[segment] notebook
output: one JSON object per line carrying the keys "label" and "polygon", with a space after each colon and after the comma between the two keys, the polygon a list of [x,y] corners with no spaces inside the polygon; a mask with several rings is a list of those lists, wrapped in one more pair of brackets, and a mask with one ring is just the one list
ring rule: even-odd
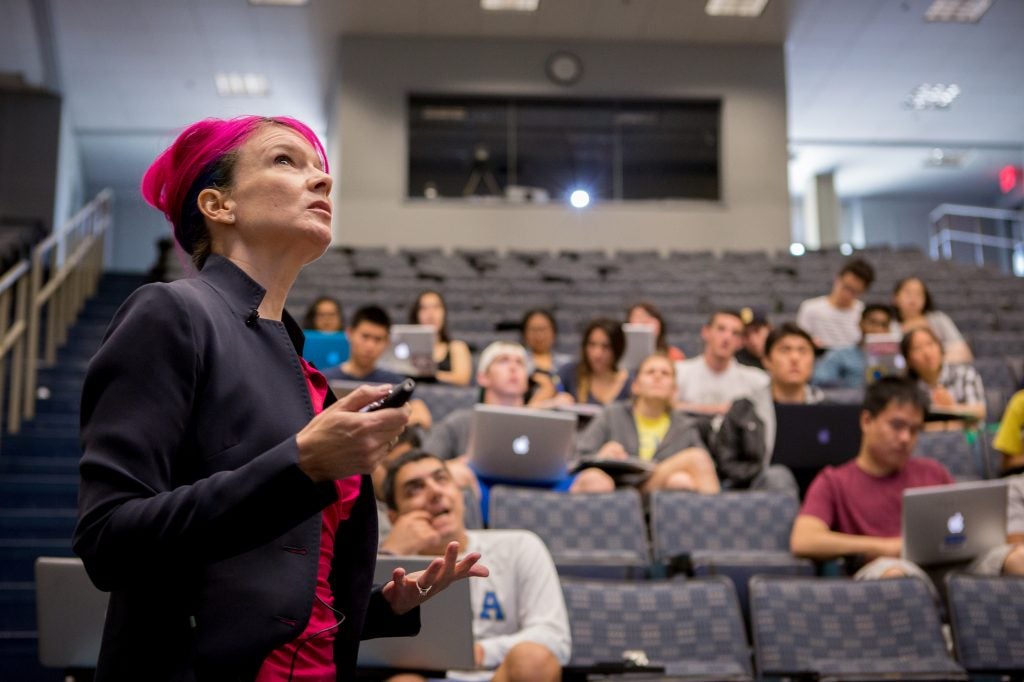
{"label": "notebook", "polygon": [[[421,631],[416,637],[380,638],[362,641],[357,662],[360,667],[442,671],[449,670],[471,670],[475,668],[472,626],[472,608],[470,598],[470,584],[468,579],[453,582],[450,586],[421,606]],[[374,584],[383,584],[390,581],[394,568],[403,566],[409,573],[427,568],[433,557],[377,556]]]}
{"label": "notebook", "polygon": [[381,357],[378,364],[383,368],[406,376],[415,377],[434,376],[437,368],[433,356],[435,329],[432,325],[392,325],[390,333],[391,345]]}
{"label": "notebook", "polygon": [[656,336],[653,326],[646,324],[625,323],[621,326],[625,337],[625,349],[618,366],[634,373],[639,367],[643,360],[655,352],[656,344]]}
{"label": "notebook", "polygon": [[344,332],[322,332],[311,330],[304,330],[305,340],[303,347],[303,357],[309,362],[321,370],[337,366],[348,359],[350,351],[349,342]]}
{"label": "notebook", "polygon": [[470,455],[469,464],[479,476],[512,481],[556,481],[566,476],[568,460],[573,455],[577,416],[565,412],[485,405],[475,405],[468,451]]}
{"label": "notebook", "polygon": [[1001,479],[914,488],[904,491],[902,520],[903,558],[922,566],[932,566],[972,560],[992,548],[1005,543],[1007,538],[1007,480]]}
{"label": "notebook", "polygon": [[109,596],[95,587],[90,580],[80,559],[67,557],[38,557],[35,564],[36,598],[39,660],[42,666],[60,668],[95,668],[97,664]]}

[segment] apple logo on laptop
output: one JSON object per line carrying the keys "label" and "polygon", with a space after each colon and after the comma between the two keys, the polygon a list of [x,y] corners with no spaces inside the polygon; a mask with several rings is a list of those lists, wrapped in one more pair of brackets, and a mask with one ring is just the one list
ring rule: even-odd
{"label": "apple logo on laptop", "polygon": [[397,359],[402,360],[407,360],[410,356],[410,349],[407,343],[402,342],[397,344],[394,348],[394,355]]}
{"label": "apple logo on laptop", "polygon": [[965,527],[964,515],[958,511],[947,520],[947,528],[950,534],[957,535],[962,534]]}
{"label": "apple logo on laptop", "polygon": [[525,455],[529,452],[530,446],[530,441],[528,435],[521,435],[513,440],[512,447],[513,452],[518,455]]}
{"label": "apple logo on laptop", "polygon": [[817,433],[817,438],[818,442],[822,445],[827,445],[831,440],[831,432],[827,429],[822,429]]}

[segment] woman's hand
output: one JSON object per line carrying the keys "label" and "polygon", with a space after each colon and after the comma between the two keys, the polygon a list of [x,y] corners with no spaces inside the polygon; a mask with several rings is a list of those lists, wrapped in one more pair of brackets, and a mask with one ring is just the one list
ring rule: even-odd
{"label": "woman's hand", "polygon": [[403,568],[395,568],[391,581],[384,586],[382,592],[385,599],[395,613],[401,615],[421,604],[448,587],[452,582],[470,577],[485,577],[490,574],[486,566],[476,564],[482,556],[478,553],[469,553],[461,561],[457,560],[460,543],[454,541],[448,544],[443,557],[434,559],[426,569],[408,575]]}
{"label": "woman's hand", "polygon": [[386,455],[390,445],[403,431],[410,415],[410,407],[390,408],[365,413],[357,412],[363,407],[387,395],[391,387],[363,385],[349,394],[312,419],[296,436],[299,453],[299,467],[314,481],[338,480],[356,474],[369,474]]}

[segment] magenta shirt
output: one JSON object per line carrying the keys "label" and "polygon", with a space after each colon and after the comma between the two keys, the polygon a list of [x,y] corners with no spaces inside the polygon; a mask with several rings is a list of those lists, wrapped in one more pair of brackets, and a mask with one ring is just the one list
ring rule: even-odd
{"label": "magenta shirt", "polygon": [[[302,635],[272,652],[265,660],[256,678],[256,682],[278,682],[290,680],[312,682],[330,682],[336,680],[336,671],[333,654],[333,646],[339,618],[327,605],[333,606],[333,594],[328,580],[334,553],[335,530],[342,521],[348,518],[359,494],[361,477],[356,475],[336,482],[338,500],[323,510],[317,582],[313,607],[309,622]],[[315,415],[322,411],[328,388],[327,379],[300,357]]]}
{"label": "magenta shirt", "polygon": [[902,493],[907,488],[954,483],[953,478],[939,462],[927,458],[911,457],[900,472],[886,476],[874,476],[865,472],[856,465],[856,459],[837,467],[827,467],[818,474],[807,491],[800,513],[820,518],[832,531],[848,534],[877,537],[896,537],[901,535],[902,507]]}

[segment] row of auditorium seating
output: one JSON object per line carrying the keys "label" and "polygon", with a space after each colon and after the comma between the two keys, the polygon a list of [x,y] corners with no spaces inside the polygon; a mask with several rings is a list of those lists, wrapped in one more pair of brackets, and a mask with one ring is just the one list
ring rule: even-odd
{"label": "row of auditorium seating", "polygon": [[934,598],[923,582],[913,579],[863,581],[758,575],[750,580],[751,616],[749,641],[730,582],[722,577],[643,583],[564,579],[562,583],[572,630],[573,652],[565,680],[582,679],[589,666],[620,673],[631,668],[622,664],[624,652],[642,653],[649,666],[661,669],[666,679],[709,680],[744,680],[763,679],[872,680],[957,680],[976,679],[1019,679],[1024,663],[1020,634],[1024,621],[1024,578],[984,578],[950,573],[946,581],[955,662],[949,653]]}

